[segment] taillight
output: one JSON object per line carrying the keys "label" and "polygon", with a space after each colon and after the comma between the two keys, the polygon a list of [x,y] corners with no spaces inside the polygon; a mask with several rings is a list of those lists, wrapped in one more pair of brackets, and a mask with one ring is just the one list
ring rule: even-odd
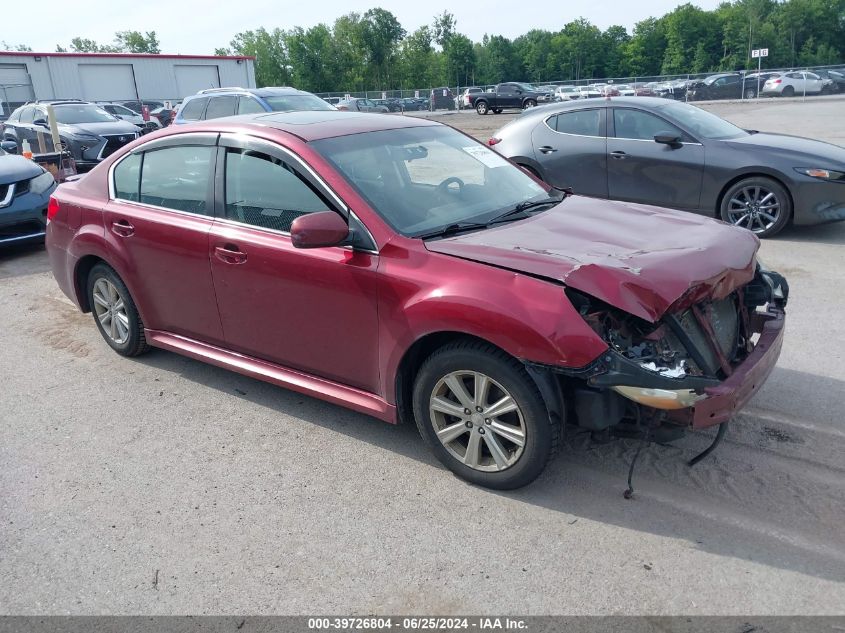
{"label": "taillight", "polygon": [[494,137],[490,137],[487,142],[489,146],[493,146],[501,142],[501,139]]}
{"label": "taillight", "polygon": [[782,80],[780,79],[775,79],[777,80],[773,80],[770,82],[774,85],[778,85],[782,83]]}
{"label": "taillight", "polygon": [[47,222],[51,221],[57,214],[60,208],[58,201],[55,197],[51,196],[48,203],[47,210]]}

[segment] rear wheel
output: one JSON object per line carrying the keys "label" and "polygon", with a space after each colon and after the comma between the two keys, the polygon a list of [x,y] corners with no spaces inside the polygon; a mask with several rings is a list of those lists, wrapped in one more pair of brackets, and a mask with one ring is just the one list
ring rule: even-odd
{"label": "rear wheel", "polygon": [[751,99],[755,98],[757,94],[755,88],[747,88],[744,95],[746,99]]}
{"label": "rear wheel", "polygon": [[479,115],[484,115],[488,114],[489,108],[488,110],[488,105],[485,101],[481,101],[476,104],[476,110]]}
{"label": "rear wheel", "polygon": [[87,286],[89,303],[98,329],[105,340],[115,351],[124,356],[136,356],[149,350],[149,346],[145,339],[143,322],[127,287],[114,270],[103,262],[94,266],[89,273]]}
{"label": "rear wheel", "polygon": [[534,107],[538,104],[537,103],[536,101],[532,99],[527,99],[524,104],[524,109],[526,109]]}
{"label": "rear wheel", "polygon": [[782,96],[786,97],[790,97],[794,96],[795,91],[793,87],[791,86],[788,86],[784,87],[782,92]]}
{"label": "rear wheel", "polygon": [[761,238],[770,237],[779,232],[789,221],[792,211],[792,203],[787,191],[781,184],[767,177],[753,177],[739,181],[728,189],[722,199],[720,211],[721,218],[726,222],[751,230]]}
{"label": "rear wheel", "polygon": [[495,489],[514,489],[528,484],[540,474],[558,446],[559,425],[551,422],[541,394],[521,363],[499,350],[483,343],[465,341],[444,346],[424,362],[415,379],[413,402],[416,422],[422,436],[437,458],[455,474],[473,483]]}

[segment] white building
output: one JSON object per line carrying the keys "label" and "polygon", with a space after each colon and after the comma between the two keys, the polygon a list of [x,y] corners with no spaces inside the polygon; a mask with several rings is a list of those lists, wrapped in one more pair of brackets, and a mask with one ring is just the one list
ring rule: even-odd
{"label": "white building", "polygon": [[14,109],[23,103],[37,99],[80,99],[94,101],[129,100],[168,100],[175,102],[202,89],[225,86],[255,87],[254,58],[242,56],[227,57],[138,54],[71,53],[0,52],[0,118],[4,118]]}

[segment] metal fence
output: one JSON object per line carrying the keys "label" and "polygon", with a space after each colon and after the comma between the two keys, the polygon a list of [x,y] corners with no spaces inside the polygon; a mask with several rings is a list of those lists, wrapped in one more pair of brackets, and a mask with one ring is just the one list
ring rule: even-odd
{"label": "metal fence", "polygon": [[[757,67],[743,70],[667,75],[657,75],[578,79],[523,82],[551,92],[558,87],[581,87],[594,85],[631,86],[638,87],[647,86],[655,90],[660,96],[682,100],[695,100],[695,96],[688,93],[687,88],[691,83],[714,75],[738,73],[743,76],[742,83],[746,82],[745,76],[752,76],[758,73]],[[374,100],[393,99],[429,99],[434,90],[442,90],[445,86],[434,86],[426,88],[398,89],[388,90],[343,91],[316,93],[322,98],[342,98],[346,97],[365,98]],[[811,66],[784,68],[762,68],[760,73],[835,71],[845,75],[845,64],[826,66]],[[466,88],[479,88],[485,91],[493,89],[494,85],[475,84],[470,86],[447,86],[454,97],[461,95]],[[754,87],[754,95],[749,95],[747,90],[742,90],[741,94],[721,98],[756,98],[762,88],[762,80],[759,85]],[[845,84],[838,84],[831,81],[824,93],[845,92]],[[798,94],[794,96],[812,96],[817,93]]]}

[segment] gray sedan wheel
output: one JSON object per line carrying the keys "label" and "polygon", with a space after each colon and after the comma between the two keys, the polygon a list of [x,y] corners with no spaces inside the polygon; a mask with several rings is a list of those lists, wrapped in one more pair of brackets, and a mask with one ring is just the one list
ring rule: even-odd
{"label": "gray sedan wheel", "polygon": [[792,211],[792,203],[787,191],[780,183],[766,177],[752,177],[737,182],[725,192],[721,202],[720,215],[724,221],[750,230],[762,238],[771,237],[780,231],[789,222]]}
{"label": "gray sedan wheel", "polygon": [[473,483],[496,489],[511,489],[526,485],[538,476],[557,447],[559,439],[559,424],[553,424],[537,387],[520,362],[494,347],[475,341],[461,341],[441,347],[423,363],[415,379],[413,400],[415,419],[421,435],[439,460],[457,475]]}

